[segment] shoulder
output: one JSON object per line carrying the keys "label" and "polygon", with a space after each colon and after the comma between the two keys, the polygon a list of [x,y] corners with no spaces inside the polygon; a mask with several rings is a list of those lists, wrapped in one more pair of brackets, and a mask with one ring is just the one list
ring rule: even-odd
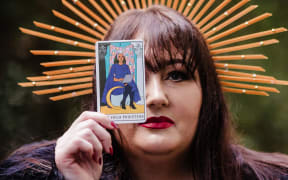
{"label": "shoulder", "polygon": [[115,71],[118,67],[118,64],[112,64],[111,68],[110,69],[111,71]]}
{"label": "shoulder", "polygon": [[0,164],[0,179],[4,178],[7,179],[61,179],[62,177],[58,171],[55,162],[54,157],[55,145],[56,145],[55,141],[43,141],[34,143],[22,146],[11,154],[7,159],[3,160]]}
{"label": "shoulder", "polygon": [[288,180],[288,156],[284,154],[278,153],[271,153],[259,152],[246,148],[242,146],[235,146],[234,149],[235,156],[236,160],[239,165],[242,177],[244,179],[258,180],[258,179],[262,180],[263,179]]}
{"label": "shoulder", "polygon": [[123,69],[130,71],[130,69],[128,65],[126,64],[124,64],[122,65]]}

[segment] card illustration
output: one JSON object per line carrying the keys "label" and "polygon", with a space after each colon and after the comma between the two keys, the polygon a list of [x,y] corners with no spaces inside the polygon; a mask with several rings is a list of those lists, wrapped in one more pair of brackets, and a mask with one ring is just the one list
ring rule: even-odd
{"label": "card illustration", "polygon": [[145,78],[143,45],[143,41],[139,40],[132,40],[128,41],[100,41],[96,43],[96,73],[97,81],[96,79],[97,103],[97,111],[108,115],[110,119],[118,123],[135,123],[144,122],[146,118],[145,91]]}

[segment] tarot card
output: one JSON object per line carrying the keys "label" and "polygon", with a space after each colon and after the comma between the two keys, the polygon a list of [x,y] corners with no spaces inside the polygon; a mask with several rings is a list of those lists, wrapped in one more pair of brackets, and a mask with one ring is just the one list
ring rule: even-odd
{"label": "tarot card", "polygon": [[97,107],[97,111],[108,115],[109,119],[117,123],[141,123],[146,121],[145,85],[144,45],[142,40],[130,40],[128,41],[100,41],[96,43],[96,77]]}

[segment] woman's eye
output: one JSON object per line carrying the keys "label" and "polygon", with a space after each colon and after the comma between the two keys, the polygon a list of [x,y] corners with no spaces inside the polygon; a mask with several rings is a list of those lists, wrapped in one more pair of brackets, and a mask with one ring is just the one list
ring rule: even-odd
{"label": "woman's eye", "polygon": [[167,80],[178,81],[176,82],[189,79],[189,77],[187,73],[179,71],[171,71],[173,72],[169,72],[168,75]]}

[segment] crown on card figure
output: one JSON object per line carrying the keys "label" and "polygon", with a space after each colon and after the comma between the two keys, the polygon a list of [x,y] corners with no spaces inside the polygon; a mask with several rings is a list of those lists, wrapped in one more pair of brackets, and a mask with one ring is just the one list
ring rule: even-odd
{"label": "crown on card figure", "polygon": [[[260,75],[253,72],[266,72],[263,68],[258,66],[235,64],[235,60],[245,61],[252,60],[265,60],[269,58],[261,54],[247,54],[239,55],[239,51],[279,43],[277,39],[272,39],[247,43],[246,41],[268,36],[287,31],[287,29],[282,27],[231,38],[226,40],[222,39],[238,31],[242,30],[271,16],[271,13],[265,13],[251,19],[245,20],[243,17],[258,7],[257,5],[253,5],[244,7],[250,0],[241,0],[230,7],[227,7],[232,0],[217,0],[218,5],[214,4],[216,0],[147,0],[79,0],[61,0],[64,6],[74,13],[74,18],[70,17],[56,10],[51,11],[56,17],[70,24],[83,31],[83,33],[78,33],[71,30],[44,23],[34,21],[35,26],[44,29],[56,32],[60,35],[56,36],[24,28],[19,28],[22,32],[27,34],[81,48],[89,51],[36,50],[30,50],[33,55],[58,56],[65,56],[69,60],[40,63],[45,67],[63,67],[63,69],[51,70],[43,72],[44,76],[26,77],[30,82],[19,83],[19,85],[24,87],[43,86],[49,87],[48,89],[32,91],[37,95],[52,94],[51,100],[55,101],[93,93],[93,75],[95,59],[95,42],[102,40],[113,22],[120,14],[130,9],[141,9],[146,8],[154,4],[160,4],[174,9],[185,16],[195,24],[200,30],[204,36],[208,45],[216,67],[223,91],[228,92],[246,94],[269,96],[269,93],[280,93],[275,87],[261,86],[257,84],[268,84],[288,85],[288,81],[278,80],[271,76]],[[242,22],[230,28],[225,28],[237,20]],[[71,37],[71,39],[60,37],[62,34]],[[234,45],[242,41],[243,45]],[[230,53],[230,55],[220,55],[224,53]],[[71,60],[74,56],[79,59]],[[81,19],[81,22],[75,19],[73,18]],[[87,1],[84,5],[83,1]],[[213,3],[215,7],[212,9]]]}

